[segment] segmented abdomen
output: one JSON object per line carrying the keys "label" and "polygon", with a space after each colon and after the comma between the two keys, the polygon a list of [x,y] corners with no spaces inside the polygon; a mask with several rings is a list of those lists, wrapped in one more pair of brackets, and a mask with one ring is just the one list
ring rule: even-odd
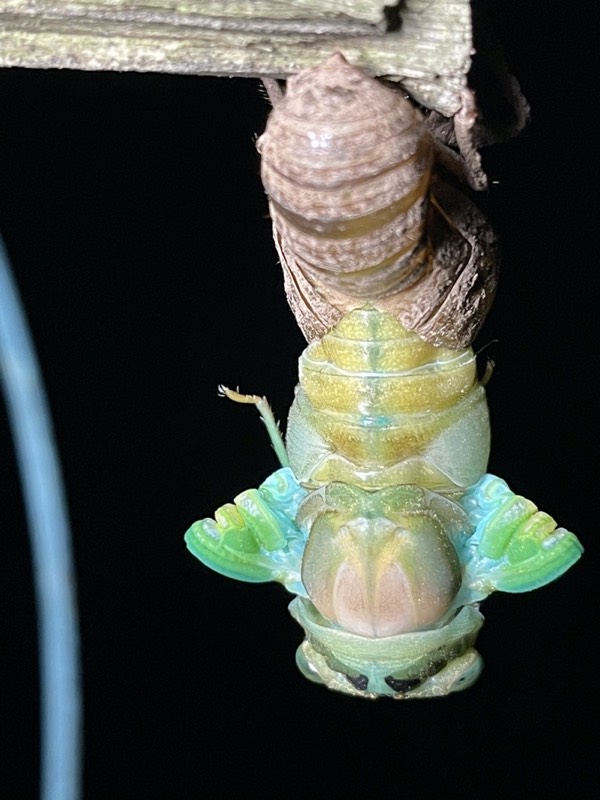
{"label": "segmented abdomen", "polygon": [[352,312],[318,342],[311,344],[300,358],[300,382],[288,421],[287,448],[292,468],[302,485],[313,488],[336,480],[373,490],[388,486],[412,484],[450,495],[475,483],[485,471],[489,452],[489,423],[484,391],[477,381],[475,358],[471,348],[455,351],[433,346],[405,329],[392,317],[369,306]]}

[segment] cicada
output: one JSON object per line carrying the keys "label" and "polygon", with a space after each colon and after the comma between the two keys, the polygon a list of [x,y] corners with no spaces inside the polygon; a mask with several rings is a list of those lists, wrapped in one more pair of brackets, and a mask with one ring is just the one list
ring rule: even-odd
{"label": "cicada", "polygon": [[[382,105],[355,109],[357,87],[375,83],[337,58],[298,76],[293,83],[315,102],[298,117],[298,142],[291,141],[289,160],[277,161],[268,141],[281,133],[271,123],[262,141],[267,189],[290,302],[310,342],[299,361],[299,383],[289,415],[285,443],[265,399],[222,389],[233,400],[257,404],[282,466],[256,489],[247,490],[217,511],[214,518],[195,522],[186,534],[187,546],[205,564],[224,575],[250,582],[278,581],[296,596],[289,609],[306,633],[296,657],[305,677],[354,696],[405,698],[441,696],[471,686],[482,666],[474,642],[484,621],[478,604],[494,591],[525,592],[560,577],[583,552],[578,539],[486,470],[490,445],[488,409],[470,341],[495,285],[489,259],[496,246],[485,221],[467,202],[451,202],[434,181],[429,143],[416,112],[377,88]],[[326,129],[330,119],[323,109],[323,82],[329,111],[337,102],[352,125],[332,143]],[[313,173],[301,156],[303,137],[314,143]],[[371,151],[363,139],[384,130],[382,146]],[[288,189],[291,177],[302,184],[306,197]],[[338,159],[335,173],[328,174],[330,158]],[[343,76],[334,80],[332,66]]]}

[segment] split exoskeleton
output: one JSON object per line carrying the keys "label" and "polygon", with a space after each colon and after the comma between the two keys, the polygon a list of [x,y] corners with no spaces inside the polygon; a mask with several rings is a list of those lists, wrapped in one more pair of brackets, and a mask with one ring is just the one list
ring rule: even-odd
{"label": "split exoskeleton", "polygon": [[247,490],[207,519],[195,523],[185,536],[188,547],[202,562],[225,575],[247,581],[279,581],[296,596],[289,609],[306,633],[296,660],[306,677],[352,695],[401,698],[437,696],[468,687],[478,676],[482,663],[473,645],[483,621],[478,603],[495,590],[522,592],[542,586],[562,574],[579,558],[582,549],[576,537],[486,471],[490,442],[487,404],[470,345],[492,301],[496,283],[497,251],[496,239],[479,211],[466,197],[434,176],[431,140],[418,112],[399,94],[353,68],[339,54],[288,81],[287,95],[278,103],[259,142],[277,247],[282,261],[287,296],[297,320],[310,344],[300,358],[299,383],[289,416],[285,445],[264,399],[224,390],[232,399],[257,404],[283,466],[256,489]]}
{"label": "split exoskeleton", "polygon": [[399,92],[383,85],[350,66],[338,53],[316,69],[306,70],[288,81],[288,92],[277,104],[257,145],[262,157],[261,175],[268,195],[276,245],[281,259],[287,297],[298,323],[308,341],[321,337],[348,312],[364,302],[392,314],[407,328],[436,344],[456,348],[471,344],[493,300],[497,282],[498,248],[494,233],[478,209],[466,196],[434,175],[434,142],[419,111]]}

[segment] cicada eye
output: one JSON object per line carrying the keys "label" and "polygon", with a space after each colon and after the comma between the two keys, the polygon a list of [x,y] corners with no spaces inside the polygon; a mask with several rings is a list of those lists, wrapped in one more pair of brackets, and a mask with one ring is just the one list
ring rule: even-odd
{"label": "cicada eye", "polygon": [[420,678],[408,679],[393,678],[391,675],[384,678],[386,684],[392,688],[394,692],[401,693],[405,693],[418,686],[425,680]]}
{"label": "cicada eye", "polygon": [[346,677],[349,682],[357,689],[361,691],[367,691],[369,682],[367,675],[361,674],[356,676],[352,676],[347,673]]}

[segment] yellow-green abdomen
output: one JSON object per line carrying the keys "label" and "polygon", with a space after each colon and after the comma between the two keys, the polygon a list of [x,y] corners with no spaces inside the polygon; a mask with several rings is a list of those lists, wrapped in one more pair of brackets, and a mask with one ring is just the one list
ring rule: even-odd
{"label": "yellow-green abdomen", "polygon": [[475,359],[471,348],[453,351],[426,343],[413,333],[407,331],[392,317],[369,306],[351,312],[321,340],[309,346],[300,358],[300,382],[288,422],[287,447],[292,467],[300,482],[309,487],[340,481],[371,489],[410,483],[449,494],[473,484],[485,472],[489,451],[489,423],[484,391],[477,381]]}

